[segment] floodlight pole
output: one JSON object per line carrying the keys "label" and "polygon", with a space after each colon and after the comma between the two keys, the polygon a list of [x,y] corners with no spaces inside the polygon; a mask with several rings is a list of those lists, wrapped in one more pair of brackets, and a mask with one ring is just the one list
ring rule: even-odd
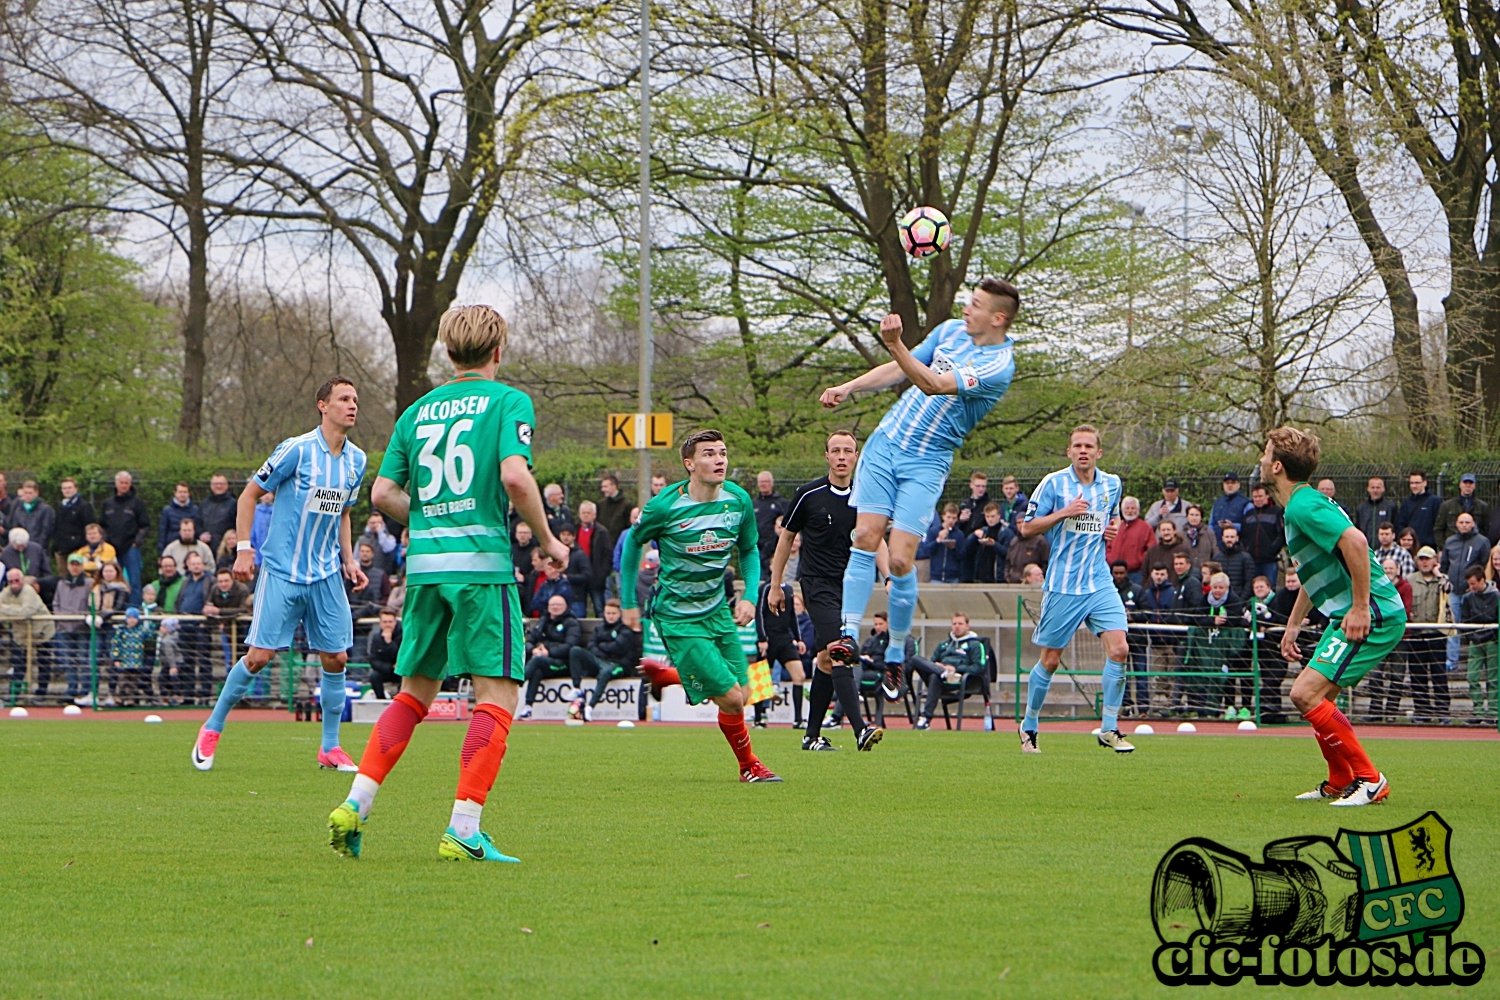
{"label": "floodlight pole", "polygon": [[[651,53],[650,32],[650,0],[642,0],[640,34],[640,143],[639,200],[639,413],[652,413],[652,383],[653,351],[650,255],[651,246],[650,215],[651,151],[649,70]],[[643,508],[651,497],[652,462],[647,440],[643,434],[637,442],[639,502]]]}

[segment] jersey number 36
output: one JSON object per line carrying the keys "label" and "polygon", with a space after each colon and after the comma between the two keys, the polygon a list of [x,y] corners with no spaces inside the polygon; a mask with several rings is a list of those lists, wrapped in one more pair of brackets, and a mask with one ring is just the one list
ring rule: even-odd
{"label": "jersey number 36", "polygon": [[[423,442],[417,462],[430,473],[428,482],[418,488],[419,500],[425,503],[435,498],[441,492],[445,479],[450,492],[458,497],[464,495],[471,486],[475,472],[475,460],[471,448],[458,440],[474,426],[474,420],[464,419],[453,423],[450,428],[444,424],[422,424],[415,428],[415,436]],[[447,431],[444,455],[440,460],[435,452]]]}

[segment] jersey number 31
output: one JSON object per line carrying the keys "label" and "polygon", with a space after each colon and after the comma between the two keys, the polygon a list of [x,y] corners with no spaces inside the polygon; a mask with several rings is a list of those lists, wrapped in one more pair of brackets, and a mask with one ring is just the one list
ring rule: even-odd
{"label": "jersey number 31", "polygon": [[[458,440],[474,426],[474,420],[464,419],[451,424],[451,428],[444,424],[423,424],[415,427],[415,436],[423,442],[417,462],[431,473],[428,482],[418,488],[419,500],[424,503],[433,499],[441,492],[445,478],[450,493],[460,497],[470,489],[475,473],[475,461],[471,448]],[[440,460],[436,454],[439,442],[443,440],[446,431],[445,455]]]}

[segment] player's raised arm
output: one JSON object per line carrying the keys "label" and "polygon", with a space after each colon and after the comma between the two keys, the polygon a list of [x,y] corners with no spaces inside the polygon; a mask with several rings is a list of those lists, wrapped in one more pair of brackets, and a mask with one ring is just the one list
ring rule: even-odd
{"label": "player's raised arm", "polygon": [[879,390],[899,384],[905,377],[896,361],[890,361],[877,366],[859,377],[837,386],[827,389],[821,394],[820,401],[823,406],[829,408],[835,407],[857,392]]}
{"label": "player's raised arm", "polygon": [[891,354],[902,375],[926,395],[957,395],[959,391],[957,377],[953,371],[935,372],[909,350],[902,340],[903,325],[899,315],[892,313],[885,317],[880,326],[880,338]]}

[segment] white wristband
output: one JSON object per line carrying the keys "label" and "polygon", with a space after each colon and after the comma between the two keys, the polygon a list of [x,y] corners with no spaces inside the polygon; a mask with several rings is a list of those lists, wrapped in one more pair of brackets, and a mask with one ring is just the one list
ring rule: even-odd
{"label": "white wristband", "polygon": [[237,541],[236,552],[253,551],[253,543],[247,540]]}

